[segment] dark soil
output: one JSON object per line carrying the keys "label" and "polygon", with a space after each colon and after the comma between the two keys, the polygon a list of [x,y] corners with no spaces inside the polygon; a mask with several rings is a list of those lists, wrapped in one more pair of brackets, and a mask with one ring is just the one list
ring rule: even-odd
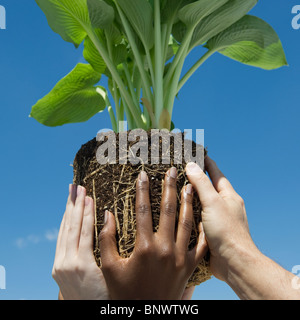
{"label": "dark soil", "polygon": [[[94,199],[96,212],[95,239],[95,248],[94,252],[97,263],[101,268],[101,255],[98,244],[98,236],[103,226],[105,209],[115,214],[117,229],[117,241],[120,254],[123,257],[129,257],[134,248],[135,242],[136,227],[135,212],[135,183],[141,170],[146,171],[149,177],[150,183],[150,195],[152,210],[154,232],[158,227],[160,212],[160,207],[164,175],[170,167],[175,166],[178,172],[177,187],[178,192],[177,215],[178,219],[180,204],[180,194],[181,190],[188,182],[184,169],[187,161],[182,160],[182,164],[174,164],[175,160],[181,156],[179,151],[174,153],[174,140],[171,138],[171,146],[169,150],[171,162],[170,164],[162,164],[161,158],[166,155],[162,153],[162,138],[159,139],[159,146],[151,144],[151,134],[148,132],[148,140],[144,141],[148,147],[148,163],[151,163],[151,150],[159,147],[160,152],[159,159],[159,164],[146,164],[140,163],[135,165],[129,164],[120,164],[119,155],[123,147],[128,155],[133,153],[135,142],[128,142],[128,147],[119,145],[119,135],[116,133],[116,142],[117,149],[116,156],[117,164],[110,164],[100,165],[97,160],[96,154],[99,147],[107,141],[101,142],[97,141],[96,138],[83,145],[77,154],[74,161],[74,184],[81,185],[86,188],[87,194]],[[207,280],[211,277],[211,273],[209,269],[209,254],[199,265],[190,279],[188,286],[197,285]],[[198,233],[198,225],[201,220],[201,205],[198,197],[195,193],[194,200],[194,225],[189,246],[191,250],[196,244]],[[195,154],[196,148],[204,148],[193,143],[193,150]],[[184,154],[184,145],[180,151]],[[143,142],[141,139],[137,141]]]}

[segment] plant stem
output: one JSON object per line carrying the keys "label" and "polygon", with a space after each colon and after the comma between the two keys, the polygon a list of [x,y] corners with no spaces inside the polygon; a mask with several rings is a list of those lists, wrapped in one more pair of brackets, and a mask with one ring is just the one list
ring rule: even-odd
{"label": "plant stem", "polygon": [[177,92],[178,93],[189,79],[197,70],[205,61],[215,53],[215,51],[211,50],[209,50],[191,67],[187,73],[183,76],[178,85]]}
{"label": "plant stem", "polygon": [[125,100],[135,119],[136,124],[141,128],[145,128],[146,127],[144,121],[142,120],[141,113],[136,113],[134,104],[118,72],[118,71],[109,57],[108,53],[105,48],[92,29],[88,29],[86,30],[88,34],[88,35],[94,44],[96,48],[106,64],[119,88],[120,92]]}
{"label": "plant stem", "polygon": [[183,40],[177,53],[176,54],[174,59],[169,69],[165,78],[165,83],[166,87],[170,86],[170,83],[173,76],[177,69],[179,64],[183,57],[185,60],[186,55],[188,51],[191,40],[193,35],[194,29],[195,28],[189,28]]}
{"label": "plant stem", "polygon": [[[120,115],[121,117],[120,112],[119,100],[117,96],[117,87],[115,82],[113,78],[112,80],[113,84],[113,92],[112,94],[114,99],[116,112],[117,120],[117,130],[119,133],[119,129]],[[106,31],[105,30],[105,35],[106,41],[109,57],[111,60],[113,62],[112,44],[108,35]]]}
{"label": "plant stem", "polygon": [[152,82],[152,87],[154,87],[155,83],[155,73],[154,75],[153,65],[151,59],[150,51],[146,49],[145,48],[146,54],[147,62],[149,66],[150,73]]}
{"label": "plant stem", "polygon": [[164,107],[163,103],[164,99],[163,76],[163,68],[164,64],[163,59],[162,45],[161,28],[160,5],[160,0],[154,0],[154,18],[155,40],[155,84],[154,88],[155,100],[155,109],[156,123],[159,123],[161,113]]}
{"label": "plant stem", "polygon": [[118,132],[118,127],[115,116],[113,109],[111,105],[110,105],[106,108],[108,108],[108,110],[112,126],[114,132]]}
{"label": "plant stem", "polygon": [[152,97],[150,87],[151,89],[151,85],[147,74],[145,70],[144,65],[142,61],[141,56],[136,45],[134,37],[132,33],[132,29],[127,19],[120,8],[118,4],[116,2],[116,6],[126,33],[128,41],[131,47],[138,68],[142,79],[143,84],[145,88],[146,92],[145,96],[149,99],[153,98]]}
{"label": "plant stem", "polygon": [[172,64],[170,70],[173,66],[174,72],[169,74],[172,76],[169,81],[167,83],[167,96],[166,94],[167,101],[165,101],[166,105],[166,109],[167,109],[171,117],[172,117],[172,115],[174,103],[175,98],[178,92],[178,85],[186,57],[188,53],[190,44],[192,37],[194,28],[191,28],[187,33],[184,40],[184,45],[182,45],[176,55],[175,61]]}
{"label": "plant stem", "polygon": [[115,131],[113,132],[118,132],[118,127],[114,112],[113,107],[112,109],[111,103],[108,97],[108,94],[106,94],[105,97],[105,102],[108,109],[109,114],[113,130]]}
{"label": "plant stem", "polygon": [[137,112],[141,111],[140,110],[140,108],[138,100],[136,98],[136,94],[134,90],[133,84],[132,82],[130,73],[128,67],[126,63],[121,64],[123,65],[125,77],[127,81],[127,85],[130,91],[130,93],[132,97],[132,99],[136,107]]}

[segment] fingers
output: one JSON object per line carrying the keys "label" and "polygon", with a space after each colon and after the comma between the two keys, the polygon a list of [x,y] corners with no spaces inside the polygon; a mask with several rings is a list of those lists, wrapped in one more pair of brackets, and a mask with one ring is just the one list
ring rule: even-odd
{"label": "fingers", "polygon": [[136,213],[137,235],[137,243],[142,239],[150,239],[153,235],[152,214],[149,193],[149,180],[146,172],[142,171],[140,174],[136,183]]}
{"label": "fingers", "polygon": [[199,226],[199,234],[197,244],[192,250],[188,252],[188,259],[190,260],[189,265],[194,266],[194,268],[198,266],[207,253],[208,249],[208,245],[206,239],[202,223],[200,223]]}
{"label": "fingers", "polygon": [[61,260],[64,258],[66,250],[67,243],[68,229],[67,225],[75,205],[77,188],[75,185],[70,184],[69,187],[69,194],[66,207],[66,210],[63,217],[60,228],[57,240],[56,251],[55,256],[55,260]]}
{"label": "fingers", "polygon": [[183,188],[181,195],[181,202],[180,213],[179,217],[177,235],[176,240],[176,244],[178,248],[181,252],[187,252],[189,244],[193,225],[193,190],[192,185],[188,185]]}
{"label": "fingers", "polygon": [[162,194],[161,210],[158,234],[164,238],[169,241],[170,239],[174,241],[175,225],[176,216],[177,210],[177,171],[174,167],[169,170],[165,176],[164,185],[163,196]]}
{"label": "fingers", "polygon": [[217,166],[215,162],[209,157],[207,156],[205,159],[205,165],[212,182],[217,192],[230,194],[231,193],[235,193],[235,190],[227,179]]}
{"label": "fingers", "polygon": [[85,198],[85,203],[84,212],[81,231],[79,244],[79,248],[78,250],[81,255],[89,256],[93,256],[94,234],[95,213],[94,212],[94,202],[92,198],[88,197]]}
{"label": "fingers", "polygon": [[219,199],[220,197],[219,195],[206,174],[203,171],[196,163],[189,163],[186,167],[186,172],[189,180],[197,192],[199,196],[203,208],[213,205],[215,201]]}
{"label": "fingers", "polygon": [[77,197],[75,203],[75,205],[72,211],[68,213],[68,216],[69,222],[67,226],[68,227],[67,246],[66,256],[70,256],[71,257],[77,254],[79,243],[83,217],[85,205],[86,189],[78,185],[77,190]]}
{"label": "fingers", "polygon": [[99,245],[101,253],[101,258],[103,270],[104,268],[114,265],[120,258],[117,247],[116,238],[116,225],[114,216],[111,212],[107,211],[106,210],[105,215],[104,226],[99,236]]}

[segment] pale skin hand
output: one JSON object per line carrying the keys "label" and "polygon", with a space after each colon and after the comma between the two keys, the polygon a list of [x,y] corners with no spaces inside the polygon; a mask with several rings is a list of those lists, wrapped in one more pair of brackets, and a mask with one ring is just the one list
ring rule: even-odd
{"label": "pale skin hand", "polygon": [[161,212],[158,232],[153,232],[151,208],[149,196],[149,181],[145,172],[141,172],[137,182],[136,209],[137,236],[134,250],[130,258],[124,259],[119,256],[116,243],[116,226],[114,217],[110,212],[106,212],[105,225],[100,235],[100,246],[102,262],[102,270],[112,299],[122,299],[126,300],[137,299],[150,299],[154,300],[167,299],[189,299],[194,288],[185,291],[186,283],[196,267],[206,254],[207,246],[204,233],[200,232],[197,245],[193,250],[189,251],[188,246],[191,234],[193,217],[192,198],[192,189],[190,185],[184,188],[182,192],[182,202],[177,233],[175,235],[175,227],[177,195],[176,184],[176,169],[172,168],[165,176],[164,189],[161,206]]}
{"label": "pale skin hand", "polygon": [[186,170],[189,180],[198,194],[203,208],[202,217],[203,227],[211,254],[210,259],[211,269],[215,277],[228,283],[240,298],[245,299],[300,299],[300,291],[293,289],[292,284],[295,275],[285,270],[260,252],[255,245],[250,235],[244,202],[242,198],[237,194],[232,186],[219,169],[214,161],[207,157],[205,162],[208,173],[211,179],[195,164],[188,164]]}
{"label": "pale skin hand", "polygon": [[107,288],[101,269],[97,265],[93,253],[94,229],[94,206],[93,199],[86,197],[86,190],[80,186],[70,185],[68,199],[65,213],[61,225],[58,237],[55,259],[52,274],[60,289],[60,299],[69,300],[107,300],[109,296]]}

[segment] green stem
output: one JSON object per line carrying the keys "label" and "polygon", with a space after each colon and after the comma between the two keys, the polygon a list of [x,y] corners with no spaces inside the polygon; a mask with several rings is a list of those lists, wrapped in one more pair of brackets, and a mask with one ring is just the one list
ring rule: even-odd
{"label": "green stem", "polygon": [[110,118],[112,125],[113,131],[117,133],[118,132],[118,128],[116,120],[113,109],[110,105],[108,108],[108,113],[109,111]]}
{"label": "green stem", "polygon": [[125,86],[115,66],[109,57],[108,53],[104,46],[98,38],[93,30],[87,28],[86,32],[87,30],[88,35],[94,44],[99,53],[102,57],[107,66],[111,73],[113,78],[118,86],[121,94],[126,102],[133,115],[135,119],[136,124],[141,128],[145,128],[146,127],[144,122],[143,121],[140,112],[139,114],[135,112],[135,107],[133,102],[128,92],[127,91]]}
{"label": "green stem", "polygon": [[118,132],[118,126],[115,115],[114,111],[111,105],[111,103],[109,99],[108,95],[106,92],[105,98],[105,102],[107,107],[111,122],[113,130],[115,131],[113,132]]}
{"label": "green stem", "polygon": [[163,76],[163,67],[164,63],[163,62],[162,41],[161,28],[160,5],[160,0],[154,0],[154,18],[155,40],[155,85],[154,89],[155,99],[155,109],[156,123],[159,123],[161,113],[164,107],[163,103],[164,99]]}
{"label": "green stem", "polygon": [[208,58],[212,56],[215,52],[214,50],[209,50],[189,69],[187,73],[183,76],[178,85],[177,92],[178,93],[189,79],[197,70]]}
{"label": "green stem", "polygon": [[174,59],[169,69],[165,78],[165,85],[168,87],[175,72],[177,71],[179,63],[183,60],[181,59],[184,58],[184,60],[189,49],[190,43],[193,35],[194,29],[195,28],[191,28],[189,29],[188,29],[186,34],[183,40],[177,53],[176,54]]}
{"label": "green stem", "polygon": [[152,87],[154,87],[155,83],[155,76],[153,68],[152,60],[151,59],[151,55],[149,50],[145,49],[146,53],[147,62],[149,66],[150,73],[152,82]]}
{"label": "green stem", "polygon": [[168,34],[168,30],[169,26],[165,24],[163,24],[162,27],[162,35],[163,55],[163,61],[165,65],[166,59],[166,58],[168,50],[170,35],[167,39]]}
{"label": "green stem", "polygon": [[121,104],[124,108],[126,114],[126,118],[128,123],[128,129],[131,130],[135,128],[135,125],[134,120],[130,111],[127,106],[125,101],[121,99]]}
{"label": "green stem", "polygon": [[144,65],[137,47],[135,41],[132,31],[132,29],[127,19],[120,8],[118,4],[116,2],[116,6],[119,14],[126,33],[128,41],[131,47],[138,68],[142,79],[143,84],[146,90],[146,97],[151,100],[151,89],[150,91],[151,85],[148,76],[145,70]]}
{"label": "green stem", "polygon": [[168,111],[171,117],[172,117],[173,108],[176,95],[177,95],[178,89],[178,85],[184,64],[186,56],[188,49],[188,47],[186,47],[186,50],[184,50],[178,63],[174,74],[172,79],[171,80],[168,88],[167,95],[168,98],[166,108]]}
{"label": "green stem", "polygon": [[127,84],[131,94],[133,102],[135,103],[136,108],[137,112],[140,112],[140,108],[138,100],[136,99],[136,95],[131,78],[131,76],[128,67],[126,63],[123,63],[124,72],[126,80],[127,80]]}
{"label": "green stem", "polygon": [[[117,88],[116,83],[113,78],[112,80],[113,86],[113,93],[112,93],[115,104],[116,113],[117,121],[117,130],[119,133],[119,123],[121,119],[120,108],[119,102],[119,98],[117,94]],[[112,44],[108,35],[106,31],[105,30],[105,35],[106,41],[109,57],[110,58],[112,62],[114,62],[113,59]]]}

